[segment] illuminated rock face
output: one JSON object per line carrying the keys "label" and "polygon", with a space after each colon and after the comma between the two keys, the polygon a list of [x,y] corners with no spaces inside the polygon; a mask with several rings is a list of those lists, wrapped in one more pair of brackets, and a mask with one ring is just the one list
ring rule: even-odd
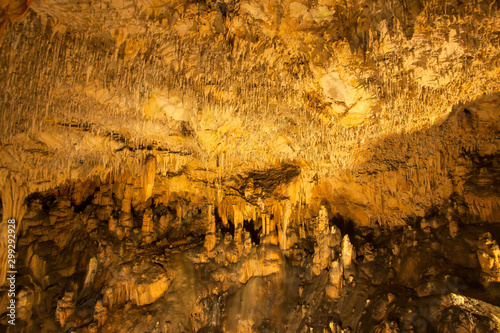
{"label": "illuminated rock face", "polygon": [[[499,223],[500,73],[500,9],[494,1],[316,1],[118,1],[0,0],[0,189],[2,196],[0,234],[8,234],[8,218],[17,219],[18,327],[27,332],[38,332],[41,326],[53,331],[102,332],[175,332],[358,331],[498,331],[500,295]],[[7,237],[0,239],[0,310],[6,308]]]}
{"label": "illuminated rock face", "polygon": [[[329,214],[327,205],[320,206],[314,218],[291,214],[288,229],[291,246],[285,249],[273,241],[272,232],[265,234],[262,224],[268,217],[257,208],[253,219],[242,201],[227,201],[206,206],[206,200],[178,195],[155,196],[146,207],[141,200],[129,206],[132,222],[127,234],[118,234],[109,228],[109,217],[96,214],[106,196],[113,198],[109,216],[119,217],[125,199],[122,184],[136,184],[132,190],[141,193],[142,185],[139,178],[93,180],[96,189],[81,201],[76,200],[88,183],[80,182],[28,196],[23,222],[25,227],[18,240],[18,271],[19,295],[19,325],[29,332],[36,332],[40,326],[87,332],[167,331],[172,329],[189,332],[221,331],[230,332],[244,331],[257,332],[282,329],[294,332],[320,329],[333,332],[350,328],[365,332],[386,329],[424,332],[433,329],[453,331],[458,326],[469,325],[469,330],[498,331],[500,308],[495,306],[499,291],[497,225],[461,223],[452,235],[446,213],[437,213],[411,226],[393,229],[360,227]],[[220,212],[227,212],[225,226]],[[47,306],[48,299],[57,306]],[[55,225],[52,216],[58,216]]]}

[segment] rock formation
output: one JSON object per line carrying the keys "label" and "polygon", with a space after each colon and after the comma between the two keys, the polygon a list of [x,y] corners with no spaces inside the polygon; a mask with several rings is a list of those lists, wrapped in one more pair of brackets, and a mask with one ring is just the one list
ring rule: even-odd
{"label": "rock formation", "polygon": [[[0,331],[17,332],[117,332],[450,332],[465,331],[492,332],[500,330],[500,228],[500,191],[500,8],[494,0],[378,0],[258,1],[236,0],[139,0],[0,0],[0,296]],[[9,258],[15,257],[17,318],[15,327],[7,322]],[[11,219],[15,219],[15,255],[7,236]]]}

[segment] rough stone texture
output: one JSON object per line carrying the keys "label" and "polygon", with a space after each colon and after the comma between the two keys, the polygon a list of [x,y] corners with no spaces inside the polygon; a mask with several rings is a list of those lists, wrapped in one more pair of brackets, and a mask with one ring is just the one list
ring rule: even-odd
{"label": "rough stone texture", "polygon": [[[496,1],[406,0],[389,2],[356,0],[282,1],[81,0],[0,0],[0,190],[2,195],[0,235],[7,235],[7,219],[17,219],[19,328],[27,332],[50,331],[105,332],[259,332],[274,331],[441,332],[499,330],[496,305],[500,305],[499,221],[500,137],[500,9]],[[7,238],[0,239],[0,306],[4,307]]]}
{"label": "rough stone texture", "polygon": [[[129,234],[122,237],[110,230],[107,222],[91,218],[102,202],[85,198],[85,207],[75,205],[73,192],[87,185],[83,182],[28,197],[24,223],[28,227],[19,239],[19,270],[18,281],[18,325],[28,332],[38,332],[40,325],[47,327],[47,332],[60,330],[82,332],[164,332],[170,330],[193,332],[217,331],[236,332],[240,331],[259,332],[284,330],[295,332],[315,330],[336,332],[347,330],[363,332],[382,331],[405,331],[426,332],[430,330],[452,332],[457,330],[494,332],[500,328],[500,311],[497,306],[500,293],[497,265],[498,248],[495,236],[500,232],[497,224],[460,224],[455,237],[451,235],[446,211],[429,216],[418,225],[389,229],[350,227],[348,222],[329,217],[326,206],[319,207],[315,229],[305,228],[305,235],[286,250],[271,241],[271,234],[265,235],[257,217],[252,224],[244,221],[240,240],[236,239],[232,227],[241,223],[233,201],[225,227],[219,213],[223,209],[206,206],[204,201],[179,202],[182,197],[157,198],[146,209],[139,200],[130,210],[136,212]],[[144,220],[159,221],[158,214],[179,222],[172,231],[147,242],[143,240],[157,227]],[[120,186],[95,179],[98,189],[91,197],[100,197],[100,188],[111,197],[121,194]],[[295,234],[302,226],[301,221],[292,219],[288,226]],[[122,205],[115,199],[111,212],[118,217]],[[317,258],[323,258],[325,251],[329,253],[327,265]],[[427,233],[431,219],[436,227]],[[56,229],[52,223],[52,216],[57,216]],[[64,242],[59,234],[67,235]]]}

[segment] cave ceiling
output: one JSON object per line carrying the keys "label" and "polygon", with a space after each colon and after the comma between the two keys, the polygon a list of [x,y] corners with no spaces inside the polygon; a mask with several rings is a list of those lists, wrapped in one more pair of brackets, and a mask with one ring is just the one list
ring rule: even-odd
{"label": "cave ceiling", "polygon": [[[296,313],[303,313],[299,322],[282,309],[271,317],[305,333],[308,314],[321,314],[320,304],[310,309],[299,305],[327,295],[345,324],[323,318],[325,330],[358,325],[358,332],[373,332],[372,325],[393,325],[388,315],[380,315],[383,306],[409,310],[412,297],[423,307],[442,309],[428,319],[429,326],[446,327],[459,315],[488,316],[485,326],[500,328],[500,268],[498,244],[500,209],[500,8],[496,1],[424,0],[201,1],[133,0],[0,0],[0,189],[3,233],[10,217],[19,221],[17,232],[29,282],[22,282],[32,295],[53,300],[53,307],[31,300],[40,310],[19,314],[32,329],[50,315],[52,326],[113,331],[126,316],[120,307],[129,304],[131,318],[143,318],[154,326],[144,309],[162,315],[161,306],[182,298],[187,310],[174,307],[169,315],[191,331],[203,332],[204,324],[230,332],[257,325],[273,325],[258,316],[244,324],[232,320],[245,312],[244,298],[253,312],[261,302],[297,305]],[[92,321],[83,323],[84,310],[75,310],[76,301],[92,300]],[[5,282],[6,242],[0,240],[0,286]],[[482,287],[464,297],[448,293],[468,289],[459,283]],[[380,285],[392,287],[395,280],[403,287],[370,295]],[[424,297],[438,294],[437,289],[447,294],[435,304]],[[349,314],[351,301],[364,303]],[[52,262],[54,248],[64,254]]]}

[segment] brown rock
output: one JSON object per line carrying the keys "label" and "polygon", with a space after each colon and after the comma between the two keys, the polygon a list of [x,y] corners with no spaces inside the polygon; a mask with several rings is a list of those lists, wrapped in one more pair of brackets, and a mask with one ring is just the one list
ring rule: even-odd
{"label": "brown rock", "polygon": [[141,231],[143,240],[146,244],[149,244],[153,242],[157,238],[156,235],[154,228],[153,217],[153,213],[151,208],[148,208],[144,213],[142,227]]}
{"label": "brown rock", "polygon": [[74,292],[65,292],[63,297],[57,302],[56,315],[55,313],[56,319],[61,327],[64,327],[67,319],[75,313],[76,300],[74,298]]}

